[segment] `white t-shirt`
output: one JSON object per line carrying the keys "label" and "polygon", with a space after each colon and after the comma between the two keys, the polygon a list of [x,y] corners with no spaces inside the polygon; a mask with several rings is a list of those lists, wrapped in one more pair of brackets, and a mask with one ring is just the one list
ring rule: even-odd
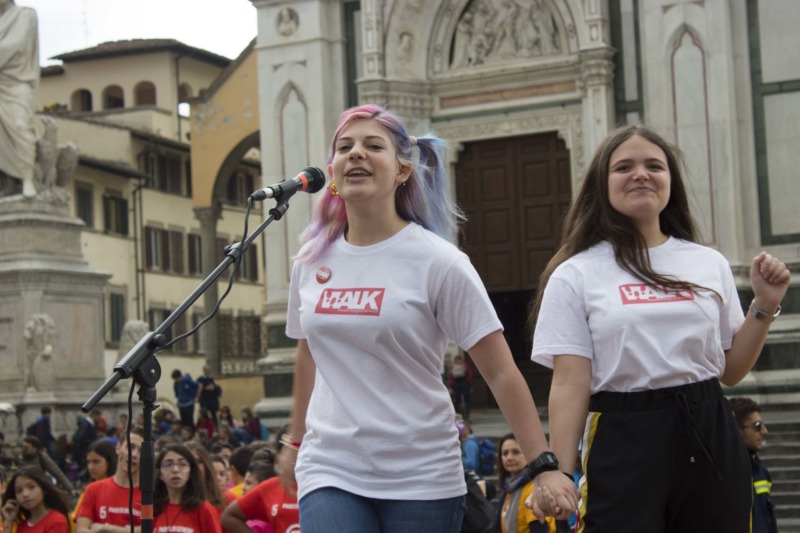
{"label": "white t-shirt", "polygon": [[603,242],[567,260],[555,270],[546,287],[534,335],[532,360],[552,368],[554,356],[564,354],[583,356],[592,360],[592,393],[603,391],[628,392],[663,388],[697,382],[721,376],[725,367],[724,351],[731,347],[733,336],[745,321],[729,264],[721,254],[707,247],[670,237],[667,242],[649,250],[651,265],[655,272],[712,289],[718,294],[701,290],[693,292],[653,289],[619,268],[615,260],[612,245]]}
{"label": "white t-shirt", "polygon": [[366,497],[393,499],[439,499],[460,496],[466,492],[452,402],[440,374],[448,338],[467,351],[487,335],[502,328],[483,285],[467,257],[453,245],[412,222],[407,227],[381,243],[363,247],[352,246],[340,237],[314,264],[295,263],[291,280],[286,333],[290,338],[307,339],[316,367],[315,383],[307,415],[307,428],[295,470],[299,488],[299,498],[320,487],[336,487]]}

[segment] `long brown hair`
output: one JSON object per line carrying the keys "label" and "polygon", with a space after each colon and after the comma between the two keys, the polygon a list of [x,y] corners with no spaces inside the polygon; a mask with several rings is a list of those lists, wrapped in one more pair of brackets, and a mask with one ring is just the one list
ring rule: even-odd
{"label": "long brown hair", "polygon": [[196,441],[190,441],[183,444],[194,454],[199,466],[201,471],[201,477],[206,490],[206,499],[215,507],[225,507],[225,501],[216,481],[215,471],[208,451],[202,444]]}
{"label": "long brown hair", "polygon": [[540,276],[537,293],[528,319],[532,330],[540,307],[544,290],[554,270],[568,259],[604,240],[612,245],[617,263],[622,269],[644,283],[651,285],[662,285],[674,290],[687,290],[708,289],[697,285],[655,272],[652,268],[646,241],[630,218],[620,213],[611,206],[608,194],[609,165],[612,154],[622,143],[634,136],[639,136],[661,148],[665,154],[671,179],[669,201],[659,215],[660,229],[666,235],[692,242],[699,242],[699,235],[690,212],[687,192],[684,182],[684,163],[681,151],[652,130],[642,125],[630,125],[615,129],[600,144],[583,178],[583,182],[578,195],[567,213],[562,232],[561,245]]}
{"label": "long brown hair", "polygon": [[[17,499],[15,483],[19,477],[25,477],[32,480],[42,490],[44,507],[49,510],[54,510],[64,515],[69,523],[70,519],[70,511],[67,496],[64,492],[52,484],[52,483],[45,473],[39,467],[28,465],[24,465],[14,472],[7,484],[6,489],[2,496],[2,506],[9,500]],[[31,512],[20,505],[17,517],[17,523],[21,523],[30,518]]]}
{"label": "long brown hair", "polygon": [[206,500],[206,491],[197,462],[192,453],[187,447],[181,444],[169,444],[160,451],[155,464],[156,479],[153,499],[155,516],[160,515],[167,507],[169,503],[169,495],[165,483],[159,475],[162,462],[167,452],[173,452],[183,457],[190,464],[190,473],[187,485],[183,488],[180,505],[182,509],[191,510],[196,509],[202,506]]}

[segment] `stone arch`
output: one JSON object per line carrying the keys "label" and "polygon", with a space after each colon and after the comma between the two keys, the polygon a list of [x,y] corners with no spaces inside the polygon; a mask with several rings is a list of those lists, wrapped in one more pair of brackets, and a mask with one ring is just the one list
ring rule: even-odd
{"label": "stone arch", "polygon": [[157,101],[156,94],[156,87],[151,81],[140,81],[134,88],[134,106],[155,105]]}
{"label": "stone arch", "polygon": [[102,108],[105,110],[123,108],[125,107],[124,96],[124,92],[121,86],[113,84],[104,88],[102,95]]}
{"label": "stone arch", "polygon": [[220,166],[216,177],[213,189],[213,199],[224,198],[227,194],[228,182],[234,171],[245,155],[249,150],[260,146],[260,132],[256,131],[242,139],[227,155]]}
{"label": "stone arch", "polygon": [[[300,168],[309,160],[308,131],[308,107],[303,92],[294,82],[290,81],[283,86],[275,101],[276,109],[276,116],[279,117],[280,134],[284,148],[281,153],[281,176],[286,176]],[[292,139],[301,139],[305,142],[291,142]]]}
{"label": "stone arch", "polygon": [[184,82],[179,85],[178,91],[178,99],[179,103],[184,102],[189,99],[193,97],[193,90],[190,84]]}
{"label": "stone arch", "polygon": [[714,197],[714,173],[712,153],[711,122],[709,114],[709,103],[708,56],[704,42],[698,32],[686,23],[676,28],[668,40],[669,68],[672,119],[675,135],[675,142],[681,147],[685,158],[692,211],[697,214],[702,236],[708,242],[713,243],[717,241],[716,208]]}
{"label": "stone arch", "polygon": [[82,88],[74,91],[71,96],[70,103],[70,110],[73,112],[91,112],[93,109],[92,94],[88,89]]}

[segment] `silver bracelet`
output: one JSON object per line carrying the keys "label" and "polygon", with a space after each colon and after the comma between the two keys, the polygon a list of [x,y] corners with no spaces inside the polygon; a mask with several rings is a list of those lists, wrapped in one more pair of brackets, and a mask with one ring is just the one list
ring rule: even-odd
{"label": "silver bracelet", "polygon": [[768,324],[772,323],[780,314],[782,310],[781,306],[779,305],[775,313],[771,314],[755,306],[755,300],[753,300],[750,305],[749,312],[751,314],[758,320]]}

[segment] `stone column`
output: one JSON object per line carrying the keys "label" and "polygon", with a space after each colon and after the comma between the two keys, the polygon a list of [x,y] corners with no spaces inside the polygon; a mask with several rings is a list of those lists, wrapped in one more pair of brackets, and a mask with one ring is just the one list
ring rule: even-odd
{"label": "stone column", "polygon": [[[614,109],[613,76],[614,66],[612,59],[615,51],[610,45],[610,35],[607,2],[586,2],[584,6],[585,34],[586,41],[581,43],[579,87],[583,96],[582,102],[584,122],[584,137],[587,157],[591,157],[595,149],[614,126]],[[589,163],[585,160],[584,165]]]}
{"label": "stone column", "polygon": [[[328,0],[251,0],[257,9],[258,27],[256,50],[258,67],[262,174],[264,178],[294,175],[304,166],[313,166],[325,169],[328,143],[346,103],[345,57],[341,2]],[[265,397],[255,410],[270,425],[279,425],[286,418],[291,401],[291,383],[294,363],[295,343],[284,336],[292,258],[299,250],[298,236],[308,222],[316,197],[311,195],[297,195],[290,200],[290,207],[283,219],[270,226],[265,233],[266,297],[263,314],[263,323],[268,341],[265,357],[259,362],[265,376]]]}
{"label": "stone column", "polygon": [[[613,84],[613,74],[614,66],[611,60],[613,53],[612,48],[605,48],[581,52],[581,76],[579,83],[583,97],[582,102],[584,122],[584,132],[587,157],[591,157],[595,149],[614,126]],[[585,166],[589,161],[583,161]]]}
{"label": "stone column", "polygon": [[[201,227],[202,272],[211,272],[216,266],[221,258],[217,257],[217,248],[216,241],[217,237],[216,226],[221,214],[221,209],[218,204],[211,207],[204,207],[194,208],[195,216],[200,223]],[[201,328],[198,334],[205,335],[203,344],[206,354],[206,358],[212,369],[213,375],[217,376],[221,375],[221,367],[219,347],[218,324],[217,317],[214,317]],[[214,308],[218,299],[218,285],[214,282],[204,294],[204,313],[210,313]]]}

